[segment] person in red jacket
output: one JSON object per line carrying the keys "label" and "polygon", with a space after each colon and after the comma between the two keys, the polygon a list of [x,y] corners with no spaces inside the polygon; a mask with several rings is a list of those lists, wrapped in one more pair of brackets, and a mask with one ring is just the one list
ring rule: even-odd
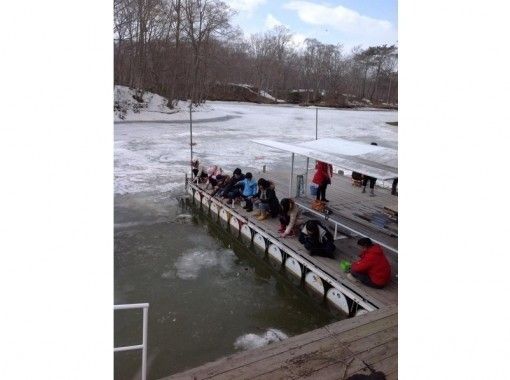
{"label": "person in red jacket", "polygon": [[326,188],[328,184],[331,184],[332,172],[332,165],[321,161],[317,161],[315,168],[316,172],[312,180],[312,182],[318,185],[316,197],[316,201],[330,202],[326,198]]}
{"label": "person in red jacket", "polygon": [[372,243],[371,239],[367,238],[360,238],[357,244],[363,248],[363,250],[360,255],[360,260],[359,260],[351,264],[351,272],[347,277],[351,280],[356,281],[360,281],[364,284],[376,288],[382,288],[390,282],[391,278],[391,267],[383,252],[382,248],[378,245]]}

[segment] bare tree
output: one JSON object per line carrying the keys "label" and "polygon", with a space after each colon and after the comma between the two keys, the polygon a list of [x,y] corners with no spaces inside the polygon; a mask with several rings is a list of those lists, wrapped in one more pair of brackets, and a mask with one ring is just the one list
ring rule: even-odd
{"label": "bare tree", "polygon": [[130,86],[139,90],[139,97],[146,90],[155,91],[169,98],[169,106],[173,106],[177,99],[187,98],[198,104],[208,97],[211,88],[219,83],[246,83],[280,98],[294,89],[305,88],[308,95],[307,101],[320,102],[322,98],[335,99],[343,93],[361,98],[369,97],[374,102],[396,102],[398,94],[397,50],[396,46],[374,46],[366,48],[357,47],[347,54],[343,52],[342,45],[324,44],[314,39],[306,40],[304,49],[298,49],[290,43],[292,35],[286,27],[279,26],[263,34],[256,34],[245,40],[239,29],[232,27],[230,23],[234,12],[221,0],[114,0],[114,57],[115,83]]}

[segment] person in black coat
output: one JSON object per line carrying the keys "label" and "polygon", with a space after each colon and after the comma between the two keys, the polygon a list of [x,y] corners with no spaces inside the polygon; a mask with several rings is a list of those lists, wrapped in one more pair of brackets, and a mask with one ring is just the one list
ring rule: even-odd
{"label": "person in black coat", "polygon": [[337,249],[335,248],[333,236],[326,227],[316,220],[308,220],[300,231],[299,240],[310,253],[311,256],[321,256],[335,259],[333,252]]}
{"label": "person in black coat", "polygon": [[232,176],[222,187],[217,189],[212,195],[213,197],[217,194],[221,197],[231,199],[237,197],[235,196],[240,196],[241,192],[238,188],[235,188],[235,184],[244,179],[245,177],[240,168],[236,168],[233,172]]}
{"label": "person in black coat", "polygon": [[254,203],[254,205],[258,210],[254,216],[256,216],[258,220],[263,220],[269,217],[276,217],[280,212],[280,205],[277,197],[275,192],[275,188],[274,184],[270,181],[260,178],[258,181],[258,192],[254,198],[258,199]]}

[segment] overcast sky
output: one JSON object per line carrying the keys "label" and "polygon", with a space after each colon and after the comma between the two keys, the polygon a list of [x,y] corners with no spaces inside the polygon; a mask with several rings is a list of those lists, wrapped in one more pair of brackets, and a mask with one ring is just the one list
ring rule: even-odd
{"label": "overcast sky", "polygon": [[342,43],[347,50],[357,45],[365,47],[372,45],[397,43],[397,0],[331,0],[327,1],[309,0],[305,1],[291,0],[223,0],[239,13],[234,17],[234,24],[239,25],[246,35],[263,32],[270,29],[276,25],[286,25],[294,35],[294,42],[301,43],[306,38],[315,38],[324,43],[329,43],[333,44]]}

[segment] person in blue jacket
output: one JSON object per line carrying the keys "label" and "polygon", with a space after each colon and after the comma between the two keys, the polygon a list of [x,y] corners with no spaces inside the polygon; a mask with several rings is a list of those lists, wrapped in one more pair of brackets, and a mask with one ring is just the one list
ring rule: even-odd
{"label": "person in blue jacket", "polygon": [[258,188],[257,182],[254,180],[251,172],[247,172],[244,179],[238,182],[237,182],[235,186],[242,185],[243,189],[241,196],[245,199],[246,203],[245,209],[249,212],[253,211],[252,198],[257,194]]}

